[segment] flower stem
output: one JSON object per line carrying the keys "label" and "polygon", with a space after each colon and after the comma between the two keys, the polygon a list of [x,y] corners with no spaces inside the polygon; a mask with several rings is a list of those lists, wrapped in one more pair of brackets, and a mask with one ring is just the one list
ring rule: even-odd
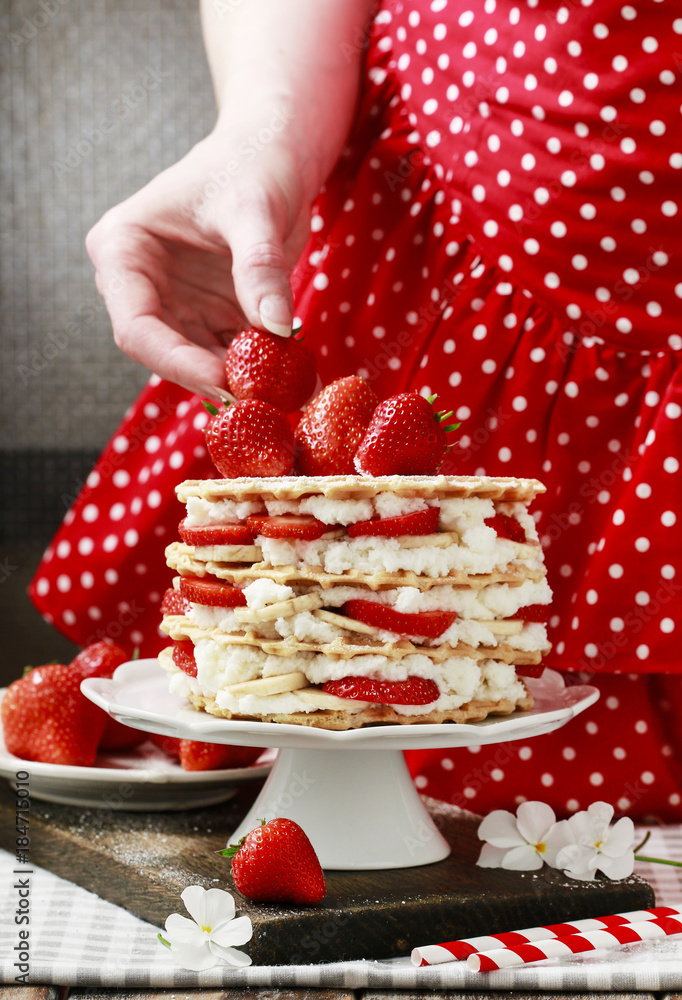
{"label": "flower stem", "polygon": [[682,867],[682,862],[675,861],[666,859],[662,859],[651,857],[636,855],[635,853],[635,860],[643,862],[654,863],[658,863],[670,865],[680,867]]}
{"label": "flower stem", "polygon": [[161,933],[158,933],[157,936],[158,940],[166,947],[170,949],[171,945],[169,941],[164,938]]}
{"label": "flower stem", "polygon": [[641,850],[645,845],[648,841],[651,835],[651,829],[646,834],[641,842],[636,846],[634,848],[635,853]]}

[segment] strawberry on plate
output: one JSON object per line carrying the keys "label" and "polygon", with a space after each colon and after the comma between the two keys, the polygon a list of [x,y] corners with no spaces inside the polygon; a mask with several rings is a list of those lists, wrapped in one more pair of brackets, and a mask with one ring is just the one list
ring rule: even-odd
{"label": "strawberry on plate", "polygon": [[252,515],[247,518],[247,524],[259,535],[270,538],[283,538],[303,540],[315,540],[334,528],[310,515],[285,514],[276,516],[258,515]]}
{"label": "strawberry on plate", "polygon": [[298,824],[288,818],[275,818],[253,830],[236,845],[231,845],[219,853],[232,859],[232,873],[236,889],[246,898],[259,902],[285,902],[303,905],[312,905],[321,901],[326,891],[324,875],[315,851],[308,837]]}
{"label": "strawberry on plate", "polygon": [[[89,677],[112,677],[116,668],[131,658],[127,652],[110,640],[102,640],[87,646],[71,661],[70,668],[78,673],[81,679]],[[98,747],[100,751],[126,750],[138,745],[145,739],[145,733],[123,724],[112,718],[101,709],[97,709],[105,717],[105,727]]]}
{"label": "strawberry on plate", "polygon": [[388,518],[378,518],[348,525],[347,531],[350,537],[370,536],[397,537],[403,535],[424,535],[434,533],[437,529],[440,511],[439,507],[430,507],[424,510]]}
{"label": "strawberry on plate", "polygon": [[408,475],[434,475],[439,472],[448,448],[446,433],[460,425],[443,426],[451,413],[436,413],[433,408],[436,395],[426,398],[413,391],[389,397],[378,405],[355,455],[354,464],[358,473],[375,476]]}
{"label": "strawberry on plate", "polygon": [[497,512],[494,516],[485,520],[486,525],[493,528],[499,537],[517,542],[526,543],[526,535],[524,529],[517,519],[509,515]]}
{"label": "strawberry on plate", "polygon": [[254,537],[253,531],[245,524],[219,524],[196,526],[188,526],[184,518],[177,527],[181,538],[186,544],[198,546],[252,544]]}
{"label": "strawberry on plate", "polygon": [[106,725],[107,715],[79,691],[82,675],[70,665],[50,664],[32,669],[23,677],[10,684],[3,699],[0,711],[6,746],[9,752],[22,759],[61,765],[92,766]]}
{"label": "strawberry on plate", "polygon": [[307,407],[295,431],[295,438],[297,446],[296,468],[302,475],[319,476],[355,474],[353,459],[379,401],[375,393],[361,377],[353,375],[335,381],[326,386]]}
{"label": "strawberry on plate", "polygon": [[181,739],[157,734],[144,734],[168,755],[178,759],[184,771],[202,771],[245,768],[254,763],[263,753],[263,748],[234,746]]}
{"label": "strawberry on plate", "polygon": [[294,440],[292,430],[285,414],[270,403],[256,398],[237,401],[220,412],[211,404],[204,404],[212,418],[205,430],[205,441],[211,460],[221,475],[227,478],[287,476],[292,472],[294,463]]}
{"label": "strawberry on plate", "polygon": [[226,608],[246,605],[247,601],[242,590],[236,587],[218,580],[192,577],[180,577],[180,594],[188,601],[211,607],[222,607]]}
{"label": "strawberry on plate", "polygon": [[377,602],[360,599],[351,599],[344,604],[340,610],[351,618],[387,631],[402,635],[419,636],[436,638],[443,634],[457,619],[457,613],[435,610],[416,613],[402,613]]}
{"label": "strawberry on plate", "polygon": [[197,666],[194,651],[194,645],[191,640],[174,640],[172,656],[173,661],[178,668],[190,676],[197,677]]}
{"label": "strawberry on plate", "polygon": [[323,686],[323,691],[341,698],[346,698],[382,704],[422,705],[430,704],[438,699],[440,693],[436,683],[432,680],[410,675],[405,681],[384,681],[362,676],[348,676],[340,679],[327,681]]}
{"label": "strawberry on plate", "polygon": [[129,654],[115,643],[110,640],[102,640],[87,646],[72,660],[70,665],[72,670],[77,671],[82,679],[89,677],[103,677],[110,678],[117,667],[130,659]]}
{"label": "strawberry on plate", "polygon": [[299,409],[310,397],[316,387],[317,377],[315,358],[303,340],[299,330],[288,339],[255,329],[249,329],[238,334],[230,343],[225,358],[225,368],[228,388],[239,399],[256,399],[266,401],[286,413]]}

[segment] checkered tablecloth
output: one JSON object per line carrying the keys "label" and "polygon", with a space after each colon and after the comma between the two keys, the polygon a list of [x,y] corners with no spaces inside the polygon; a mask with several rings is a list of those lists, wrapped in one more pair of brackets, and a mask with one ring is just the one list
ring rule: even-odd
{"label": "checkered tablecloth", "polygon": [[[199,974],[174,967],[170,954],[157,940],[158,928],[136,918],[124,910],[44,870],[17,865],[14,856],[0,850],[0,983],[15,983],[16,950],[22,925],[14,923],[19,897],[15,882],[30,879],[30,983],[66,986],[109,987],[174,987],[390,988],[408,990],[461,989],[583,991],[652,991],[682,988],[682,939],[678,937],[602,952],[486,974],[474,974],[461,962],[420,969],[413,968],[407,955],[404,959],[274,967],[254,966],[240,970],[220,966]],[[682,868],[638,863],[636,870],[653,885],[658,905],[682,901]],[[682,860],[682,826],[654,829],[646,846],[647,855]],[[184,912],[182,901],[178,899],[177,912]]]}

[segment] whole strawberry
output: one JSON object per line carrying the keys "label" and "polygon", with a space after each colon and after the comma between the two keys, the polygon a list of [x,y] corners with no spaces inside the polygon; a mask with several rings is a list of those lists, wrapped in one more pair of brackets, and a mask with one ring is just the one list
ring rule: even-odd
{"label": "whole strawberry", "polygon": [[144,734],[168,755],[179,759],[181,767],[186,771],[201,771],[245,768],[254,763],[263,753],[263,748],[246,747],[217,744],[182,739],[156,734]]}
{"label": "whole strawberry", "polygon": [[446,454],[448,445],[445,433],[460,425],[443,426],[444,421],[452,414],[436,413],[433,408],[434,396],[426,398],[414,391],[393,396],[380,403],[375,410],[365,435],[356,453],[354,460],[355,470],[364,475],[380,476],[399,475],[434,475],[439,472]]}
{"label": "whole strawberry", "polygon": [[[90,677],[111,678],[117,667],[130,659],[129,654],[113,641],[106,639],[88,645],[71,661],[70,669],[78,673],[81,680]],[[98,747],[100,751],[114,751],[130,749],[144,741],[146,734],[116,721],[102,710],[98,709],[105,718],[105,727]]]}
{"label": "whole strawberry", "polygon": [[286,413],[300,408],[312,394],[316,384],[317,374],[314,356],[303,342],[299,331],[287,339],[254,329],[249,329],[236,336],[228,347],[225,362],[226,376],[229,389],[239,399],[259,399],[270,403]]}
{"label": "whole strawberry", "polygon": [[235,886],[244,897],[258,902],[286,902],[305,905],[317,904],[324,897],[326,890],[324,875],[316,854],[308,837],[298,824],[286,818],[276,818],[250,832],[238,845],[233,845],[220,852],[223,856],[232,857],[232,870]]}
{"label": "whole strawberry", "polygon": [[80,692],[81,674],[70,665],[51,664],[34,668],[23,677],[9,685],[0,709],[6,747],[13,754],[22,759],[62,765],[92,766],[106,723],[107,715]]}
{"label": "whole strawberry", "polygon": [[240,400],[221,411],[208,404],[204,404],[213,417],[205,431],[205,439],[210,458],[222,476],[226,478],[283,476],[292,473],[294,460],[294,444],[293,433],[285,414],[270,403],[255,399]]}
{"label": "whole strawberry", "polygon": [[320,476],[354,474],[353,458],[370,422],[373,413],[379,401],[375,393],[361,377],[353,375],[336,380],[324,388],[307,407],[295,431],[295,438],[297,445],[297,468],[304,475]]}
{"label": "whole strawberry", "polygon": [[81,679],[89,677],[103,677],[110,678],[117,667],[131,658],[119,645],[110,640],[102,640],[87,646],[72,660],[70,665],[72,669],[79,672]]}

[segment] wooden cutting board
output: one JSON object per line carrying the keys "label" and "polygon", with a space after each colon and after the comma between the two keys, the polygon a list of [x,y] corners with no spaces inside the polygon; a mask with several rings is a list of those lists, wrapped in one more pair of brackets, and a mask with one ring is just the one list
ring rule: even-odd
{"label": "wooden cutting board", "polygon": [[[315,907],[257,904],[242,899],[233,887],[229,862],[216,854],[244,816],[259,789],[259,783],[241,787],[235,798],[216,807],[179,812],[139,813],[71,807],[32,800],[30,860],[122,907],[161,928],[170,912],[185,912],[179,893],[190,884],[224,888],[236,894],[238,913],[251,916],[255,934],[246,949],[256,964],[305,964],[354,959],[379,959],[408,955],[412,947],[461,937],[601,915],[651,906],[655,902],[652,887],[638,876],[620,881],[576,882],[551,869],[524,873],[476,867],[480,843],[476,836],[477,821],[459,815],[449,807],[427,801],[435,821],[453,849],[449,858],[435,864],[407,869],[326,873],[328,892],[322,903]],[[14,853],[14,798],[5,782],[0,789],[0,846]]]}

